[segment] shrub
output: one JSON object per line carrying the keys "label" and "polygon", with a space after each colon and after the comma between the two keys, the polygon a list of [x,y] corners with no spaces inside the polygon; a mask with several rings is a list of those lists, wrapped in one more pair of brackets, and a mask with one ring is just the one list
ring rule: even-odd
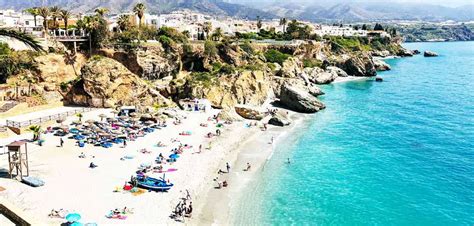
{"label": "shrub", "polygon": [[280,51],[273,49],[269,49],[271,50],[266,51],[264,55],[267,60],[267,62],[275,63],[284,64],[282,63],[290,57],[290,55],[289,54],[285,54],[280,52]]}
{"label": "shrub", "polygon": [[204,46],[204,54],[208,57],[212,57],[216,56],[218,52],[215,42],[208,40],[206,40]]}
{"label": "shrub", "polygon": [[172,48],[174,44],[174,41],[170,38],[168,36],[162,35],[159,38],[159,42],[162,44],[163,48],[167,49],[168,50]]}
{"label": "shrub", "polygon": [[162,36],[163,35],[168,37],[174,41],[179,43],[183,43],[187,42],[188,39],[185,34],[184,34],[173,28],[169,27],[162,27],[157,31],[158,36]]}
{"label": "shrub", "polygon": [[231,65],[227,64],[226,64],[222,65],[222,66],[219,71],[220,72],[224,74],[231,74],[235,72],[235,68]]}
{"label": "shrub", "polygon": [[321,67],[323,63],[321,60],[315,59],[304,59],[303,62],[303,64],[305,68],[307,67],[312,68],[317,67]]}
{"label": "shrub", "polygon": [[253,53],[254,55],[254,50],[250,43],[247,41],[244,42],[244,43],[240,45],[240,48],[245,52],[248,54],[252,55]]}

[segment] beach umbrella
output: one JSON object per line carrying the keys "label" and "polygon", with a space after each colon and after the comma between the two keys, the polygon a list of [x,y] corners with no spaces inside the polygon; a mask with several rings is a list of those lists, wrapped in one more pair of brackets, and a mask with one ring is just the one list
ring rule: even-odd
{"label": "beach umbrella", "polygon": [[83,226],[83,224],[79,222],[75,222],[71,224],[69,225],[71,226]]}
{"label": "beach umbrella", "polygon": [[107,117],[106,115],[102,113],[102,114],[99,115],[99,117],[101,120],[102,122],[103,120],[103,119]]}
{"label": "beach umbrella", "polygon": [[86,121],[86,123],[91,124],[92,124],[96,121],[94,120],[90,119]]}
{"label": "beach umbrella", "polygon": [[81,215],[77,213],[69,213],[71,214],[67,214],[65,218],[68,222],[75,222],[80,220],[81,219]]}
{"label": "beach umbrella", "polygon": [[116,110],[114,110],[110,112],[114,115],[114,116],[118,114],[120,112]]}

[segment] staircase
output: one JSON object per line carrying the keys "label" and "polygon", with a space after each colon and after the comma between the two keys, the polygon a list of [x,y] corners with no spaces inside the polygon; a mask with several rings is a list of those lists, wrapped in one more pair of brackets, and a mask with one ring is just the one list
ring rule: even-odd
{"label": "staircase", "polygon": [[11,109],[17,105],[19,103],[15,101],[9,101],[11,102],[7,102],[2,106],[0,108],[0,113],[6,112],[7,111]]}

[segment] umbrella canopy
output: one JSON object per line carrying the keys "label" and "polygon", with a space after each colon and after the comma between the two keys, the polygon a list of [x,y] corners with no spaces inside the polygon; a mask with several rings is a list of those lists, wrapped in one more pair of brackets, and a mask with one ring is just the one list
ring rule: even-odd
{"label": "umbrella canopy", "polygon": [[99,115],[100,118],[106,118],[108,116],[106,115],[102,113],[102,114]]}
{"label": "umbrella canopy", "polygon": [[65,219],[69,222],[75,222],[80,220],[81,219],[81,215],[77,213],[71,213],[67,215],[66,215]]}
{"label": "umbrella canopy", "polygon": [[86,121],[86,123],[91,124],[95,123],[95,120],[90,119]]}
{"label": "umbrella canopy", "polygon": [[69,225],[71,226],[83,226],[83,224],[79,222],[75,222],[71,224]]}

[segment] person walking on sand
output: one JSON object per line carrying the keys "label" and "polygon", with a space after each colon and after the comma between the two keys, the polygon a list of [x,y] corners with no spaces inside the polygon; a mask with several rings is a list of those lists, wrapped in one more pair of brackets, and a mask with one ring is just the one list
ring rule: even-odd
{"label": "person walking on sand", "polygon": [[247,169],[246,167],[245,171],[249,171],[251,168],[251,167],[250,163],[247,163]]}
{"label": "person walking on sand", "polygon": [[63,147],[64,141],[61,136],[60,141],[60,147]]}
{"label": "person walking on sand", "polygon": [[231,172],[230,171],[230,166],[228,162],[226,164],[227,173]]}
{"label": "person walking on sand", "polygon": [[123,141],[123,147],[125,148],[127,145],[127,143],[125,139]]}

